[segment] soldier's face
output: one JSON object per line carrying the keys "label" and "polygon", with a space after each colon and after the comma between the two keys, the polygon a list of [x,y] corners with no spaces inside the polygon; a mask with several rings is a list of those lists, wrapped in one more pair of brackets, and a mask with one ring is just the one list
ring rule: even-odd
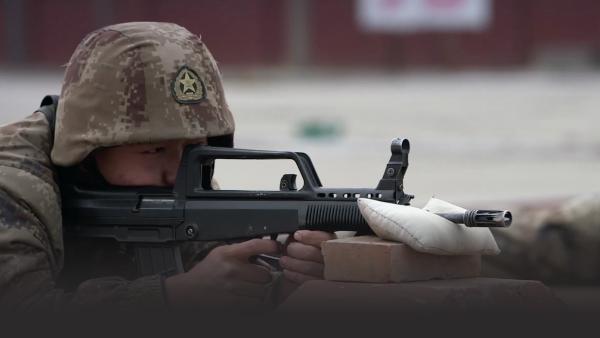
{"label": "soldier's face", "polygon": [[206,138],[191,141],[186,140],[130,145],[117,146],[99,150],[95,155],[95,159],[99,170],[103,176],[110,184],[122,186],[160,186],[164,187],[173,186],[175,181],[184,148],[187,144],[207,144]]}

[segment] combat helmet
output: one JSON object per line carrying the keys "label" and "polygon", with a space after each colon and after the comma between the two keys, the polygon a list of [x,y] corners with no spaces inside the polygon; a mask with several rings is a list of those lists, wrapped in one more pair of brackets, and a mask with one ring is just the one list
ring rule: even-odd
{"label": "combat helmet", "polygon": [[220,73],[213,57],[200,37],[175,24],[150,22],[133,22],[108,26],[95,31],[86,36],[76,49],[67,66],[57,110],[54,143],[51,155],[53,162],[60,166],[70,166],[80,163],[95,149],[118,145],[155,142],[170,140],[207,138],[231,146],[233,141],[234,121],[224,96]]}

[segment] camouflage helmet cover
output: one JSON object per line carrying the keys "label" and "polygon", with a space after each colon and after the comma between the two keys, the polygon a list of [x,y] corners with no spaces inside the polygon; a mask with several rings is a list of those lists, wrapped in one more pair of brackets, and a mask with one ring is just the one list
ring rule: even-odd
{"label": "camouflage helmet cover", "polygon": [[200,37],[173,23],[133,22],[109,26],[95,31],[86,36],[76,49],[67,66],[57,111],[55,139],[51,156],[54,163],[63,166],[69,166],[79,163],[94,149],[117,145],[156,142],[180,139],[193,139],[234,134],[234,121],[224,97],[220,74],[214,59]]}

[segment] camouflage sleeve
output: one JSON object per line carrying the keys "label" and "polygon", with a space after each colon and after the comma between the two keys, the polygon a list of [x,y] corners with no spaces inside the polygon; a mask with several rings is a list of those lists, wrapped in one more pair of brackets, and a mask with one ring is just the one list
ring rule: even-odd
{"label": "camouflage sleeve", "polygon": [[115,277],[88,280],[80,285],[76,292],[68,294],[55,287],[55,277],[58,273],[50,261],[54,260],[48,255],[47,238],[38,239],[34,233],[43,228],[34,215],[25,207],[19,204],[2,190],[0,192],[0,302],[4,308],[23,310],[54,310],[70,308],[97,308],[101,306],[118,306],[119,308],[138,307],[150,308],[164,306],[163,282],[160,276],[152,276],[130,281]]}
{"label": "camouflage sleeve", "polygon": [[112,277],[90,280],[83,282],[74,293],[66,293],[56,287],[55,281],[62,267],[63,261],[62,222],[60,211],[60,194],[54,178],[53,168],[48,157],[50,148],[48,123],[42,113],[35,113],[20,122],[0,127],[0,304],[3,308],[27,310],[32,309],[61,309],[73,307],[96,307],[104,305],[116,306],[120,308],[147,307],[165,307],[164,284],[161,276],[152,276],[130,281],[120,278]]}
{"label": "camouflage sleeve", "polygon": [[494,229],[493,233],[502,251],[498,256],[483,256],[482,273],[488,277],[495,277],[539,280],[551,284],[591,284],[600,282],[600,270],[596,267],[600,266],[600,193],[579,195],[564,199],[558,199],[515,206],[512,210],[515,222],[507,229]]}

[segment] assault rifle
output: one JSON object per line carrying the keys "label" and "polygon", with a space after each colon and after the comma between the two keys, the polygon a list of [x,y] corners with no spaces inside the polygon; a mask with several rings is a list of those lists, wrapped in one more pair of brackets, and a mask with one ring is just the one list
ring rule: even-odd
{"label": "assault rifle", "polygon": [[[109,238],[135,246],[140,276],[168,271],[183,271],[178,243],[185,241],[233,241],[294,232],[301,229],[332,231],[356,231],[360,233],[371,233],[370,229],[360,213],[356,200],[361,197],[399,204],[408,205],[413,196],[404,193],[403,180],[407,169],[410,145],[408,140],[398,138],[391,142],[391,157],[376,188],[324,188],[308,155],[300,152],[266,151],[190,145],[184,151],[173,189],[142,187],[111,187],[90,189],[76,184],[62,185],[63,201],[63,212],[66,235],[87,238]],[[286,174],[280,180],[279,191],[213,190],[211,184],[216,159],[286,159],[294,161],[304,182],[302,189],[296,189],[296,174]],[[484,214],[478,215],[484,226],[493,226],[498,214]],[[460,222],[462,215],[442,215],[447,218],[454,217],[453,221]],[[469,216],[473,225],[477,226],[476,212]]]}

